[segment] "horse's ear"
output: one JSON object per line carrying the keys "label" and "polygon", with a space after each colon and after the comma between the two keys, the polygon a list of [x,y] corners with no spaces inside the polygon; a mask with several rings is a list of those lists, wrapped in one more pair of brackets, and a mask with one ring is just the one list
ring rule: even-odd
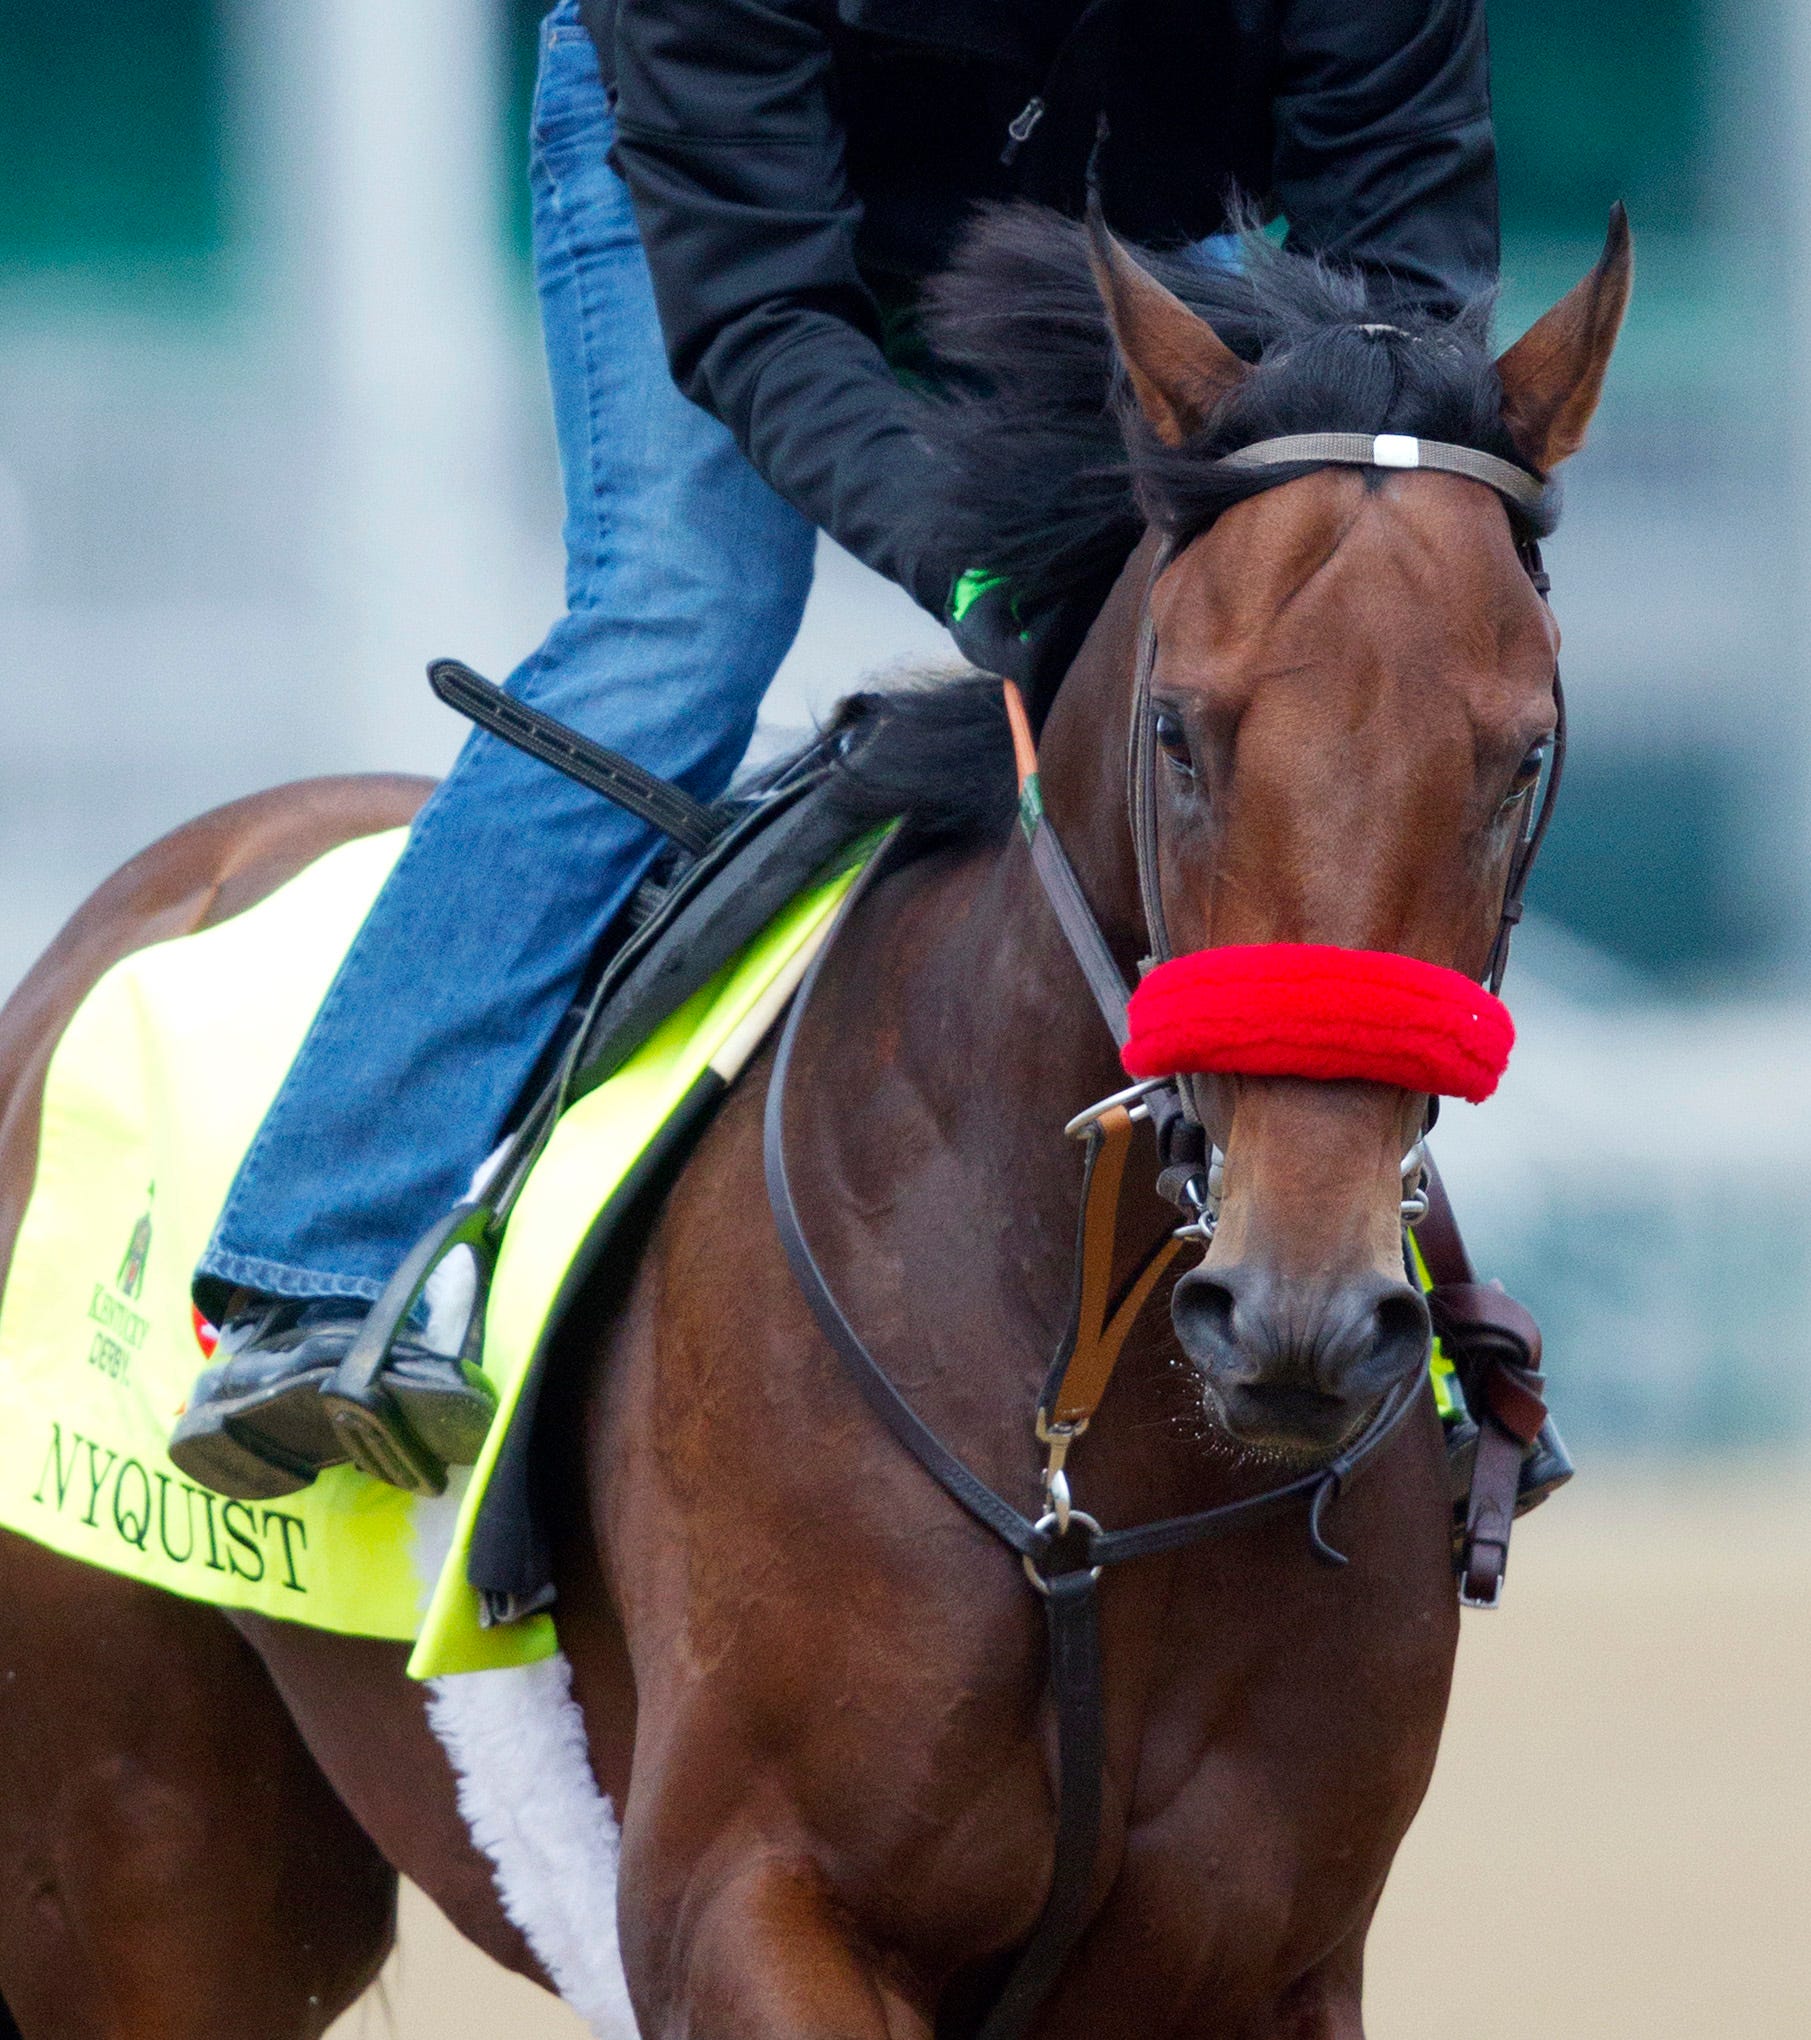
{"label": "horse's ear", "polygon": [[1545,473],[1580,449],[1600,398],[1604,378],[1629,300],[1633,273],[1632,240],[1625,210],[1619,202],[1612,208],[1604,251],[1593,270],[1501,356],[1496,364],[1503,391],[1503,417],[1517,449],[1534,468]]}
{"label": "horse's ear", "polygon": [[1249,366],[1230,350],[1207,323],[1136,262],[1105,225],[1098,206],[1091,206],[1087,226],[1091,266],[1116,345],[1141,411],[1160,439],[1178,446],[1197,429],[1213,406],[1250,372]]}

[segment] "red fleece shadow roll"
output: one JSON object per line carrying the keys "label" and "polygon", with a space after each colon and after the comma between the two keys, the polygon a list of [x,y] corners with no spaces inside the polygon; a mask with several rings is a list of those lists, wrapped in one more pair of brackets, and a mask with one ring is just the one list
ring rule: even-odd
{"label": "red fleece shadow roll", "polygon": [[1496,1089],[1514,1043],[1514,1025],[1502,1001],[1459,972],[1399,954],[1312,944],[1283,943],[1221,947],[1190,953],[1153,968],[1131,996],[1124,1067],[1135,1078],[1206,1072],[1366,1080],[1480,1103]]}

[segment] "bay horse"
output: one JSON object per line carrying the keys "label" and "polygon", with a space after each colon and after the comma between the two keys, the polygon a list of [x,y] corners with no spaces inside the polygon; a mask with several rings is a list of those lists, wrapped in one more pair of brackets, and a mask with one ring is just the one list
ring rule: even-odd
{"label": "bay horse", "polygon": [[[1016,211],[985,224],[941,299],[942,342],[978,376],[934,423],[951,475],[947,527],[1019,583],[1084,578],[1149,523],[1051,705],[1040,743],[1044,799],[1122,969],[1146,951],[1124,769],[1141,630],[1153,630],[1161,906],[1179,946],[1300,940],[1398,952],[1481,974],[1532,769],[1554,722],[1556,634],[1498,496],[1455,474],[1315,467],[1268,487],[1211,464],[1251,440],[1312,429],[1423,434],[1548,472],[1583,442],[1628,295],[1632,254],[1620,215],[1593,273],[1493,364],[1481,312],[1447,325],[1368,306],[1358,283],[1258,244],[1238,274],[1141,263],[1071,226]],[[746,1072],[655,1213],[627,1293],[576,1311],[544,1424],[563,1641],[596,1783],[621,1812],[620,1950],[640,2032],[677,2040],[926,2040],[972,2033],[1004,1963],[1034,1928],[1053,1875],[1053,1795],[1041,1617],[1016,1563],[881,1432],[806,1311],[762,1199],[762,1118],[772,1052]],[[25,2038],[316,2036],[369,1983],[390,1945],[399,1870],[499,1961],[548,1981],[458,1813],[453,1774],[401,1649],[188,1604],[0,1535],[0,1993]],[[1348,1567],[1316,1567],[1296,1518],[1120,1570],[1104,1586],[1105,1798],[1089,1926],[1034,2028],[1050,2039],[1357,2040],[1366,1927],[1433,1767],[1457,1638],[1449,1482],[1439,1423],[1425,1395],[1334,1512]],[[1063,1123],[1124,1079],[1013,823],[1011,751],[995,688],[961,683],[902,697],[849,794],[917,834],[840,932],[796,1036],[786,1130],[802,1223],[842,1307],[913,1407],[999,1492],[1032,1500],[1037,1463],[1026,1415],[1064,1319],[1079,1182]],[[1382,1083],[1220,1078],[1202,1092],[1225,1177],[1212,1248],[1141,1321],[1085,1455],[1088,1507],[1113,1525],[1246,1496],[1326,1453],[1426,1363],[1426,1319],[1403,1311],[1400,1165],[1428,1102]],[[318,782],[238,802],[156,844],[88,901],[0,1015],[0,1234],[9,1248],[30,1186],[45,1060],[75,1004],[113,958],[240,910],[332,844],[406,820],[426,787],[382,778]],[[1141,1178],[1122,1217],[1123,1280],[1176,1217]]]}

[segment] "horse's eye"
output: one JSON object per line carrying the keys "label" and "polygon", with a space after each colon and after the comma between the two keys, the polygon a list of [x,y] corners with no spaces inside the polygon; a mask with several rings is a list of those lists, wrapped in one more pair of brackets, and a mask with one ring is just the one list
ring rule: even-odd
{"label": "horse's eye", "polygon": [[1180,716],[1168,709],[1159,708],[1154,711],[1153,730],[1157,746],[1172,766],[1189,776],[1194,776],[1196,768],[1186,728]]}
{"label": "horse's eye", "polygon": [[1543,738],[1533,745],[1517,768],[1503,805],[1508,806],[1527,796],[1538,783],[1545,763],[1549,747],[1549,739]]}

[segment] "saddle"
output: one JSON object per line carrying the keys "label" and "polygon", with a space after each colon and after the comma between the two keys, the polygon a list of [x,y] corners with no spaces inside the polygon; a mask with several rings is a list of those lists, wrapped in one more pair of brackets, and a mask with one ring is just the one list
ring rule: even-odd
{"label": "saddle", "polygon": [[[447,1473],[397,1421],[381,1379],[390,1348],[444,1262],[463,1247],[478,1263],[477,1302],[466,1325],[461,1357],[476,1360],[482,1351],[484,1299],[509,1215],[562,1114],[601,1084],[807,888],[842,859],[873,825],[843,802],[834,769],[860,742],[866,704],[854,696],[808,748],[726,800],[708,804],[510,696],[460,662],[442,659],[428,669],[435,694],[474,722],[619,804],[661,832],[668,846],[600,947],[589,981],[505,1138],[470,1194],[416,1243],[368,1316],[334,1383],[334,1423],[355,1465],[397,1487],[438,1494]],[[551,1558],[533,1499],[533,1434],[559,1311],[530,1368],[473,1528],[469,1574],[487,1624],[514,1621],[552,1604]],[[678,1114],[612,1199],[586,1244],[582,1271],[588,1274],[630,1222],[670,1181],[711,1115],[703,1110]]]}
{"label": "saddle", "polygon": [[[483,1342],[483,1298],[510,1212],[561,1114],[602,1083],[803,890],[841,860],[874,825],[842,796],[839,768],[861,745],[868,704],[854,696],[808,749],[719,803],[706,804],[521,702],[457,661],[437,661],[428,671],[436,695],[479,725],[621,805],[663,833],[669,845],[602,946],[589,984],[479,1187],[417,1243],[372,1311],[336,1385],[336,1419],[354,1462],[393,1484],[438,1493],[444,1468],[398,1460],[397,1434],[380,1379],[388,1349],[441,1263],[462,1246],[478,1259],[478,1302],[466,1331],[464,1357],[476,1358]],[[1572,1466],[1544,1408],[1540,1333],[1531,1315],[1497,1286],[1478,1281],[1431,1160],[1428,1213],[1415,1229],[1433,1324],[1464,1396],[1443,1412],[1455,1487],[1455,1564],[1467,1605],[1498,1604],[1512,1520],[1571,1477]],[[553,1603],[552,1556],[534,1494],[535,1423],[560,1313],[557,1308],[533,1359],[472,1529],[467,1573],[486,1626],[517,1621]],[[600,1216],[562,1305],[672,1179],[712,1114],[706,1109],[678,1113]]]}

